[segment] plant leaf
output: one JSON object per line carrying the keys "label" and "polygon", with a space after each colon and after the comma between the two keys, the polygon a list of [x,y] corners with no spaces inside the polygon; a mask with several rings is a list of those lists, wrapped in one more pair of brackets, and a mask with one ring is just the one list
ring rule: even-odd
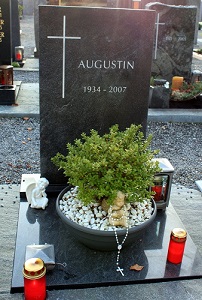
{"label": "plant leaf", "polygon": [[137,264],[136,264],[132,266],[131,265],[130,270],[138,271],[141,271],[144,267],[145,266],[141,266]]}

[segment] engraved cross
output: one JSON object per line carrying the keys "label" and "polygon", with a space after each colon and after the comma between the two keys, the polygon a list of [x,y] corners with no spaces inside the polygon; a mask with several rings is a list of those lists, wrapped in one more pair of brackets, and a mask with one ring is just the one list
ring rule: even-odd
{"label": "engraved cross", "polygon": [[62,98],[65,98],[65,75],[66,77],[65,70],[65,64],[66,54],[65,56],[66,48],[66,39],[76,40],[80,40],[82,38],[80,37],[72,37],[66,36],[66,16],[63,16],[63,32],[62,36],[47,36],[47,38],[52,39],[62,39],[63,43],[63,56],[62,65],[63,63],[62,70]]}
{"label": "engraved cross", "polygon": [[159,25],[165,25],[165,23],[159,23],[159,12],[157,15],[157,19],[155,25],[157,25],[156,28],[156,33],[155,42],[155,46],[154,59],[158,58],[157,57],[157,53],[158,41],[159,29]]}

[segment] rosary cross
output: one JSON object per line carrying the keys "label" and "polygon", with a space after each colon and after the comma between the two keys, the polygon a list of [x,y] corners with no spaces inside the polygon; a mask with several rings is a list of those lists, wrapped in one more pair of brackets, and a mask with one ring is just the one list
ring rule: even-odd
{"label": "rosary cross", "polygon": [[124,276],[123,269],[121,269],[118,265],[117,272],[119,272],[123,275],[121,276]]}

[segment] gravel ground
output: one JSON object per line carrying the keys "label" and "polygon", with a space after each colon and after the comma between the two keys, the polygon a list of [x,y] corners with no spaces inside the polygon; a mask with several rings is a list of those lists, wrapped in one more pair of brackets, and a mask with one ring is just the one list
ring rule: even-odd
{"label": "gravel ground", "polygon": [[202,72],[202,61],[198,59],[194,58],[192,58],[192,70],[198,70]]}
{"label": "gravel ground", "polygon": [[167,158],[171,163],[175,170],[173,180],[174,183],[183,185],[188,188],[196,188],[195,181],[202,179],[202,123],[195,124],[193,123],[148,123],[148,133],[153,133],[152,148],[156,149],[160,149],[158,156]]}
{"label": "gravel ground", "polygon": [[22,174],[35,173],[39,173],[40,169],[40,152],[39,129],[39,121],[34,119],[10,118],[0,118],[0,138],[1,142],[0,159],[1,172],[0,173],[0,184],[9,183],[20,183],[21,177]]}
{"label": "gravel ground", "polygon": [[[194,181],[202,179],[202,123],[192,124],[194,123],[173,123],[149,122],[147,133],[153,133],[152,148],[155,149],[160,149],[158,156],[167,158],[171,163],[175,169],[173,183],[179,184],[189,188],[197,189]],[[1,144],[0,157],[1,170],[0,177],[0,184],[9,183],[15,184],[20,183],[22,173],[23,174],[36,173],[40,173],[40,153],[39,120],[35,119],[9,118],[0,118],[0,138],[2,142]]]}
{"label": "gravel ground", "polygon": [[39,72],[37,71],[32,71],[14,70],[14,80],[17,81],[22,81],[24,83],[39,83]]}

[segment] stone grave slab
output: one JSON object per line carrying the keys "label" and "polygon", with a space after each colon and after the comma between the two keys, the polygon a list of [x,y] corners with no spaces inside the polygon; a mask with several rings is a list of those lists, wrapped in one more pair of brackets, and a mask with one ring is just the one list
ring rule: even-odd
{"label": "stone grave slab", "polygon": [[181,5],[177,6],[164,4],[165,3],[154,2],[146,5],[146,9],[152,9],[156,11],[156,24],[154,50],[154,56],[152,64],[152,75],[165,79],[171,82],[173,76],[181,76],[186,79],[190,79],[191,71],[192,57],[194,42],[197,7],[195,6],[185,6]]}
{"label": "stone grave slab", "polygon": [[[167,253],[170,235],[171,230],[176,227],[181,227],[186,229],[182,223],[172,205],[170,203],[165,212],[158,211],[155,221],[152,224],[146,231],[144,236],[137,242],[121,250],[120,265],[124,270],[124,277],[118,272],[116,272],[116,251],[108,252],[101,252],[89,249],[76,241],[70,235],[57,215],[55,208],[55,202],[57,194],[52,193],[48,195],[49,199],[49,204],[45,211],[30,208],[26,199],[21,197],[17,233],[14,263],[11,288],[11,293],[23,292],[23,282],[22,269],[25,258],[25,249],[27,245],[36,244],[53,244],[55,248],[55,255],[56,263],[66,263],[67,267],[63,268],[56,265],[55,268],[47,273],[47,290],[58,289],[87,288],[103,286],[155,282],[184,279],[202,278],[202,261],[201,256],[189,234],[187,240],[182,263],[177,265],[172,264],[167,262]],[[139,272],[133,272],[128,268],[136,263],[144,266],[143,270]]]}
{"label": "stone grave slab", "polygon": [[[41,162],[41,176],[47,178],[51,184],[59,184],[66,183],[66,180],[52,163],[51,158],[58,152],[64,153],[67,142],[73,142],[83,132],[89,133],[90,129],[96,129],[101,134],[105,133],[114,124],[119,124],[121,131],[133,123],[142,124],[144,133],[146,129],[150,80],[155,18],[155,11],[116,8],[68,7],[39,5],[39,20],[40,32],[39,37],[40,59],[40,84]],[[54,22],[49,21],[54,17]]]}
{"label": "stone grave slab", "polygon": [[21,87],[22,82],[20,81],[14,81],[14,84],[12,86],[8,86],[0,85],[0,105],[11,105],[15,104],[18,98],[18,97]]}
{"label": "stone grave slab", "polygon": [[6,85],[0,85],[0,104],[3,105],[11,105],[15,104],[16,98],[16,85],[4,86]]}

